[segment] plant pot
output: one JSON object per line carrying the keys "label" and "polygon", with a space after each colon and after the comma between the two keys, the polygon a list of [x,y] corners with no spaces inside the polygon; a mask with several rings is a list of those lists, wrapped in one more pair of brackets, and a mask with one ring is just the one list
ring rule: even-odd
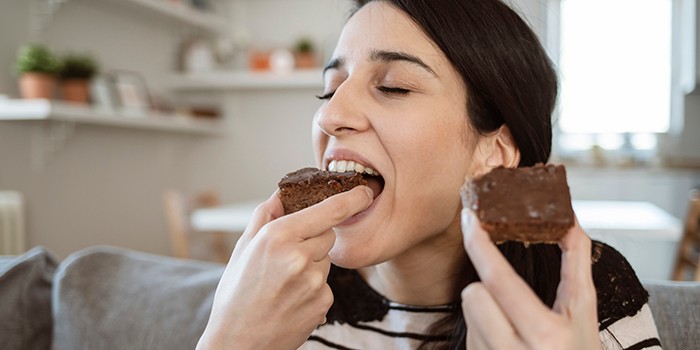
{"label": "plant pot", "polygon": [[21,97],[25,99],[52,99],[53,97],[56,84],[56,79],[53,75],[42,73],[29,72],[21,75],[19,79],[19,85]]}
{"label": "plant pot", "polygon": [[316,58],[314,54],[315,53],[297,53],[295,58],[296,66],[297,69],[308,69],[316,67],[317,63],[316,62]]}
{"label": "plant pot", "polygon": [[271,67],[270,64],[270,52],[264,51],[254,50],[249,55],[249,66],[252,71],[262,72],[269,71]]}
{"label": "plant pot", "polygon": [[61,81],[60,85],[61,95],[63,100],[71,103],[78,104],[88,104],[89,100],[89,80],[81,79],[70,79]]}

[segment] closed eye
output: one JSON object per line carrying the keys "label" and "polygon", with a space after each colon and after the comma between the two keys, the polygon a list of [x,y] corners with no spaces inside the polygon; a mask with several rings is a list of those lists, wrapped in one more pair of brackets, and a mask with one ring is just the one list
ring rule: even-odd
{"label": "closed eye", "polygon": [[402,88],[394,87],[382,86],[378,86],[377,89],[382,92],[388,94],[392,94],[405,95],[411,92],[410,90]]}
{"label": "closed eye", "polygon": [[321,95],[316,95],[314,96],[320,100],[328,100],[332,97],[335,92],[336,91],[332,91]]}
{"label": "closed eye", "polygon": [[[410,90],[402,88],[394,87],[382,86],[380,86],[376,89],[386,94],[390,94],[405,95],[411,92]],[[331,91],[333,92],[329,92],[322,95],[316,95],[314,96],[320,100],[328,100],[332,98],[335,92],[336,91]]]}

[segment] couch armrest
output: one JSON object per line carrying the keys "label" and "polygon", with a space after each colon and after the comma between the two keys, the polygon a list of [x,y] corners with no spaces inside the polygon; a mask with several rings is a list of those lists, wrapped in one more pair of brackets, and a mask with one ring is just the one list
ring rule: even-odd
{"label": "couch armrest", "polygon": [[41,246],[32,249],[19,256],[0,256],[0,341],[2,349],[49,349],[51,344],[52,328],[51,305],[51,284],[57,264],[55,257]]}
{"label": "couch armrest", "polygon": [[644,286],[650,293],[649,305],[653,314],[663,348],[667,350],[694,349],[700,344],[700,283],[694,282],[648,281],[643,281]]}

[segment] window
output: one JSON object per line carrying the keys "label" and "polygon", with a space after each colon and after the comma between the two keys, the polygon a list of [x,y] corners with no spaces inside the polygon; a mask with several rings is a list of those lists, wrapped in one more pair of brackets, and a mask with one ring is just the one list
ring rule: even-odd
{"label": "window", "polygon": [[558,109],[559,147],[562,152],[589,149],[595,145],[608,149],[630,149],[647,150],[656,148],[655,134],[669,132],[672,122],[673,89],[672,78],[673,0],[556,0],[558,20],[554,27],[558,30],[556,34],[555,57],[558,61],[561,89]]}

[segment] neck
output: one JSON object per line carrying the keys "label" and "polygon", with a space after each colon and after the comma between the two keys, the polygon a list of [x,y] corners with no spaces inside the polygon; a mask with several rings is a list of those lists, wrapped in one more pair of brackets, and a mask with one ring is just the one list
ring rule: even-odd
{"label": "neck", "polygon": [[446,231],[417,245],[388,261],[360,269],[359,273],[370,286],[388,299],[399,303],[411,305],[444,305],[455,301],[456,295],[456,289],[466,285],[468,259],[463,247],[459,219],[452,223]]}

